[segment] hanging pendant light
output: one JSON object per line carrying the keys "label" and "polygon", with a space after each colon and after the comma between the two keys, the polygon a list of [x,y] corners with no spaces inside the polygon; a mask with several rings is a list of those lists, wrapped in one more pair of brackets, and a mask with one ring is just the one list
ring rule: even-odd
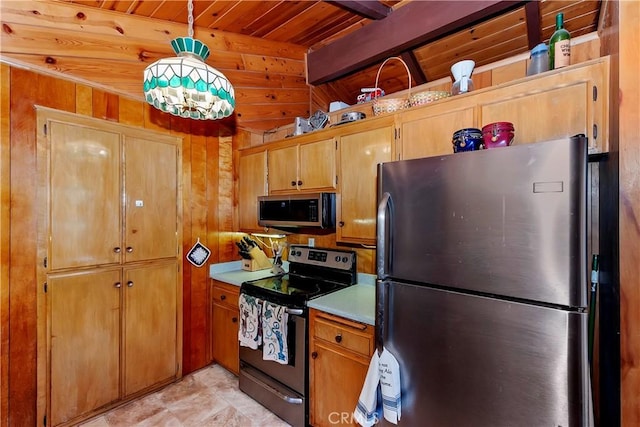
{"label": "hanging pendant light", "polygon": [[221,119],[231,115],[235,107],[234,89],[228,79],[220,72],[204,62],[210,54],[209,48],[199,40],[193,38],[193,5],[192,0],[188,0],[188,37],[179,37],[170,42],[177,57],[160,59],[147,67],[144,72],[144,95],[147,102],[160,110],[177,116],[194,119]]}

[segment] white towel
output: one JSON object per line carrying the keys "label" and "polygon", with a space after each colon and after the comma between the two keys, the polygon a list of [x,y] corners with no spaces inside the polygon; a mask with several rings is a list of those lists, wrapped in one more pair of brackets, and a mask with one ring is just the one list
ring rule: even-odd
{"label": "white towel", "polygon": [[239,344],[256,350],[262,341],[260,328],[261,301],[254,297],[241,293],[239,297],[240,325],[238,333]]}
{"label": "white towel", "polygon": [[369,427],[375,424],[379,421],[378,404],[378,388],[380,379],[379,362],[379,357],[376,351],[371,359],[362,390],[359,397],[354,413],[354,417],[357,422],[364,427]]}
{"label": "white towel", "polygon": [[379,365],[380,379],[380,383],[383,405],[383,415],[386,420],[393,424],[397,424],[401,417],[401,397],[400,374],[399,364],[394,356],[385,348],[380,356]]}
{"label": "white towel", "polygon": [[263,336],[263,359],[268,360],[275,361],[282,364],[288,364],[287,328],[288,318],[286,307],[264,301],[263,306],[262,318]]}

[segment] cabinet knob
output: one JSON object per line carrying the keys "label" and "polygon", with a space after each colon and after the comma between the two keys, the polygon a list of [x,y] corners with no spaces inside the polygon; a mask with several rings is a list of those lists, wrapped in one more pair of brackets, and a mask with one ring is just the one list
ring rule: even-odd
{"label": "cabinet knob", "polygon": [[343,227],[345,225],[344,221],[339,221],[338,225],[341,227]]}
{"label": "cabinet knob", "polygon": [[303,183],[300,179],[298,182],[297,180],[297,185],[299,186],[303,185]]}
{"label": "cabinet knob", "polygon": [[335,341],[338,343],[341,343],[342,339],[342,335],[341,334],[337,334],[335,337]]}
{"label": "cabinet knob", "polygon": [[127,284],[128,287],[133,287],[134,284],[133,281],[128,281]]}
{"label": "cabinet knob", "polygon": [[318,353],[314,351],[314,352],[311,353],[311,355],[312,359],[316,359],[318,357]]}
{"label": "cabinet knob", "polygon": [[291,186],[296,186],[296,181],[291,181]]}
{"label": "cabinet knob", "polygon": [[237,323],[238,320],[237,317],[233,317],[232,319],[232,323]]}
{"label": "cabinet knob", "polygon": [[119,247],[114,247],[113,250],[114,253],[119,253],[121,252],[121,248]]}
{"label": "cabinet knob", "polygon": [[114,285],[115,288],[121,288],[122,285],[121,282],[116,282]]}
{"label": "cabinet knob", "polygon": [[222,301],[226,300],[226,294],[225,296],[224,294],[220,296],[220,298]]}
{"label": "cabinet knob", "polygon": [[133,252],[133,248],[131,247],[127,247],[126,250],[127,253],[131,253]]}

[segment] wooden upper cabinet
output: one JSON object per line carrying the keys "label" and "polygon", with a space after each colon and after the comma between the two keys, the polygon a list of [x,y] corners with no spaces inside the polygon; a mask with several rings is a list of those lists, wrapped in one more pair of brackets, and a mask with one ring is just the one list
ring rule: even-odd
{"label": "wooden upper cabinet", "polygon": [[453,147],[452,143],[453,135],[459,129],[476,127],[475,120],[475,107],[465,107],[465,103],[446,103],[443,108],[442,104],[432,109],[425,109],[421,111],[410,110],[400,116],[400,160],[405,160],[453,153]]}
{"label": "wooden upper cabinet", "polygon": [[320,140],[316,142],[305,144],[299,146],[299,178],[298,185],[300,190],[322,190],[333,191],[336,187],[336,144],[334,138]]}
{"label": "wooden upper cabinet", "polygon": [[49,251],[49,267],[54,270],[90,265],[115,264],[120,263],[121,243],[121,176],[120,172],[121,152],[120,135],[114,132],[99,130],[75,124],[52,121],[48,123],[48,134],[50,141],[49,171],[50,199],[49,224],[50,222]]}
{"label": "wooden upper cabinet", "polygon": [[245,153],[240,153],[238,174],[239,184],[238,192],[239,198],[238,202],[239,224],[240,230],[248,232],[255,231],[263,231],[262,227],[258,225],[258,210],[257,197],[267,194],[267,150],[257,152]]}
{"label": "wooden upper cabinet", "polygon": [[587,135],[591,132],[586,128],[589,124],[589,111],[591,103],[588,92],[591,85],[587,82],[580,82],[568,86],[549,89],[524,96],[511,98],[482,104],[480,109],[483,124],[504,121],[513,123],[515,130],[513,145],[557,139],[581,133]]}
{"label": "wooden upper cabinet", "polygon": [[178,350],[182,344],[177,342],[178,332],[178,295],[176,284],[178,271],[176,263],[171,261],[125,269],[122,287],[124,295],[124,322],[123,326],[124,336],[124,393],[125,397],[156,384],[174,379],[178,372]]}
{"label": "wooden upper cabinet", "polygon": [[282,193],[300,191],[334,191],[336,187],[336,178],[335,153],[336,149],[334,137],[315,141],[302,143],[275,148],[268,150],[268,180],[270,193]]}
{"label": "wooden upper cabinet", "polygon": [[501,86],[481,94],[477,98],[479,127],[495,122],[506,121],[514,124],[515,132],[514,144],[519,144],[566,138],[578,134],[587,135],[589,142],[589,153],[608,152],[609,60],[608,56],[573,67],[569,67],[547,73],[509,85]]}
{"label": "wooden upper cabinet", "polygon": [[362,243],[371,244],[375,243],[377,207],[377,167],[378,163],[391,161],[395,131],[395,125],[393,115],[367,123],[363,123],[353,127],[338,136],[339,146],[339,189],[337,203],[337,215],[336,240],[342,242]]}
{"label": "wooden upper cabinet", "polygon": [[142,260],[175,257],[178,251],[177,230],[177,167],[178,150],[175,144],[169,144],[146,139],[124,136],[125,168],[125,236],[124,240],[125,261],[129,262]]}

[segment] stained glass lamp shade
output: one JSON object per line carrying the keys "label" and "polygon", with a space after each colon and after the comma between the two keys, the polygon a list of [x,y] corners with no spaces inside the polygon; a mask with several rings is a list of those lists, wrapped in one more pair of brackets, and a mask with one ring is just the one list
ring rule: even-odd
{"label": "stained glass lamp shade", "polygon": [[147,102],[162,111],[181,117],[204,120],[211,119],[221,119],[231,115],[235,107],[234,89],[228,79],[220,72],[204,62],[209,55],[209,48],[199,40],[188,37],[181,37],[172,40],[171,45],[177,57],[160,59],[147,67],[144,72],[144,95]]}

